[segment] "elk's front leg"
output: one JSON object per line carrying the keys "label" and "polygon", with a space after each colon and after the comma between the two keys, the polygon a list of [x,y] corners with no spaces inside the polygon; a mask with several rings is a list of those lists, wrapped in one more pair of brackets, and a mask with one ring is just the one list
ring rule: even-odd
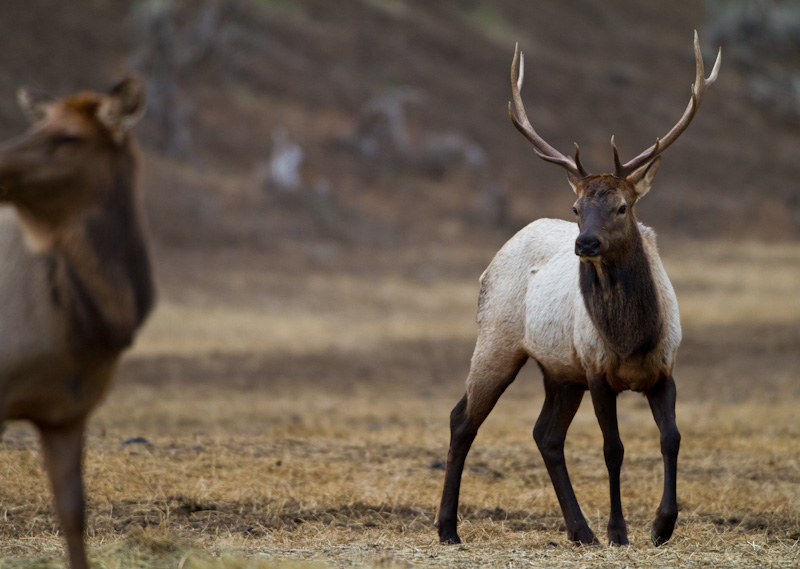
{"label": "elk's front leg", "polygon": [[562,383],[544,370],[545,400],[542,410],[534,428],[533,435],[544,461],[555,490],[564,518],[569,539],[579,544],[593,544],[597,542],[582,513],[570,481],[564,458],[564,443],[567,431],[579,407],[585,390],[584,386],[572,383]]}
{"label": "elk's front leg", "polygon": [[49,426],[38,425],[41,439],[44,463],[53,490],[56,513],[65,536],[71,569],[88,569],[84,543],[84,503],[81,466],[83,449],[84,419],[68,425]]}
{"label": "elk's front leg", "polygon": [[677,486],[677,461],[681,437],[675,421],[675,412],[676,390],[674,379],[671,375],[663,378],[647,395],[648,400],[656,423],[660,432],[660,440],[664,466],[664,488],[662,498],[652,526],[651,538],[654,545],[659,546],[667,542],[672,535],[678,514],[676,486]]}
{"label": "elk's front leg", "polygon": [[604,377],[589,378],[589,386],[595,413],[602,431],[604,440],[604,455],[609,477],[610,505],[610,515],[607,527],[608,542],[615,545],[627,545],[628,541],[626,523],[622,512],[620,488],[620,476],[624,453],[624,447],[619,435],[616,404],[617,394],[608,384]]}

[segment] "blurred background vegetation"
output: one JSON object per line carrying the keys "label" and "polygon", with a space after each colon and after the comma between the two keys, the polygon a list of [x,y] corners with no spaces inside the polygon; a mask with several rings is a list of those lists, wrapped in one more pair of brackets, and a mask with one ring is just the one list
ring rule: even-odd
{"label": "blurred background vegetation", "polygon": [[132,71],[148,79],[149,111],[138,132],[144,156],[144,190],[155,239],[162,248],[245,247],[273,256],[272,261],[348,265],[372,257],[420,251],[420,262],[435,249],[442,265],[460,249],[496,248],[517,228],[542,215],[568,218],[572,197],[561,170],[539,161],[505,115],[514,42],[519,42],[528,59],[523,95],[533,123],[545,138],[565,153],[578,141],[590,172],[608,171],[613,163],[608,141],[613,133],[626,160],[664,134],[682,113],[694,75],[692,29],[698,29],[708,67],[722,45],[723,68],[692,127],[668,153],[655,189],[639,207],[639,217],[665,237],[735,240],[796,240],[800,233],[800,4],[777,0],[677,0],[668,5],[620,0],[501,0],[490,3],[473,0],[148,0],[6,0],[0,4],[2,68],[0,72],[0,138],[12,137],[26,126],[13,95],[22,84],[63,95],[81,88],[105,88]]}

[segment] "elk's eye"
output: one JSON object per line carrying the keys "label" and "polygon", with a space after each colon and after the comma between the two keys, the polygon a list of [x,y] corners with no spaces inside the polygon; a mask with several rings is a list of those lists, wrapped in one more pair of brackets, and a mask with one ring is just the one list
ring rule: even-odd
{"label": "elk's eye", "polygon": [[574,215],[578,215],[578,211],[576,207],[572,207],[572,211]]}
{"label": "elk's eye", "polygon": [[76,144],[81,142],[81,138],[74,135],[66,134],[59,136],[54,140],[57,145],[69,145]]}
{"label": "elk's eye", "polygon": [[617,213],[620,214],[624,214],[627,210],[627,206],[628,205],[624,204],[620,206]]}

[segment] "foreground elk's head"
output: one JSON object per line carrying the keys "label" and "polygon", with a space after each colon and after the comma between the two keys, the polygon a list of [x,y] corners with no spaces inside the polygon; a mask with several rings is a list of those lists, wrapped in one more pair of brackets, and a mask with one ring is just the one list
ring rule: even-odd
{"label": "foreground elk's head", "polygon": [[691,99],[683,115],[673,128],[661,139],[657,138],[655,144],[625,164],[621,164],[613,136],[611,142],[614,154],[615,174],[588,175],[580,162],[578,145],[575,144],[575,159],[560,153],[536,133],[528,119],[520,95],[524,74],[524,57],[517,46],[511,68],[511,79],[513,103],[509,102],[509,115],[514,125],[533,145],[535,153],[542,159],[559,165],[567,170],[568,180],[578,198],[573,207],[580,231],[575,243],[575,252],[584,261],[593,262],[622,255],[631,244],[638,229],[633,209],[636,202],[649,191],[660,164],[660,154],[680,136],[692,120],[708,86],[716,80],[721,60],[721,49],[718,55],[710,76],[706,79],[697,33],[693,35],[696,63],[696,79],[692,87]]}
{"label": "foreground elk's head", "polygon": [[111,178],[116,170],[115,159],[126,154],[122,151],[128,143],[127,131],[138,121],[144,110],[144,87],[138,79],[130,78],[116,85],[109,93],[84,92],[58,101],[22,88],[18,94],[18,102],[33,124],[25,134],[0,147],[0,201],[11,202],[41,221],[56,223],[85,202],[91,187],[114,187],[113,180],[108,179],[108,185],[87,183],[100,178]]}

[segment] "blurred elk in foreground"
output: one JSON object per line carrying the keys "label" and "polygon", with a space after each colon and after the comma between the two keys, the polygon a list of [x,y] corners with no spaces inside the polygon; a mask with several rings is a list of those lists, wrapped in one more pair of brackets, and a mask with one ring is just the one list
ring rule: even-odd
{"label": "blurred elk in foreground", "polygon": [[84,504],[82,484],[83,435],[87,416],[105,393],[123,350],[129,346],[155,300],[150,264],[135,182],[136,154],[129,130],[144,113],[143,87],[137,79],[127,79],[106,94],[83,92],[62,100],[50,100],[21,89],[17,98],[33,124],[26,134],[0,147],[0,201],[13,207],[0,207],[0,423],[8,420],[31,420],[40,434],[44,464],[52,486],[58,518],[66,539],[71,568],[88,568],[84,547]]}
{"label": "blurred elk in foreground", "polygon": [[516,128],[531,142],[538,157],[566,168],[569,182],[578,197],[572,209],[578,224],[552,219],[539,219],[517,233],[497,254],[480,279],[477,339],[464,396],[451,413],[451,439],[437,525],[441,542],[461,542],[456,530],[459,489],[465,460],[478,429],[528,358],[536,360],[543,374],[545,401],[533,432],[561,506],[569,539],[583,545],[597,542],[582,513],[569,480],[563,452],[566,433],[587,389],[604,437],[604,455],[609,475],[611,509],[607,532],[610,543],[620,545],[629,543],[620,499],[620,473],[623,455],[616,414],[616,395],[627,389],[645,394],[660,432],[664,469],[664,491],[651,531],[652,543],[660,546],[672,536],[677,516],[676,477],[680,435],[675,422],[675,384],[672,373],[681,333],[676,296],[659,258],[654,231],[637,222],[633,205],[650,190],[661,159],[660,155],[690,124],[708,86],[717,79],[720,55],[706,80],[698,39],[695,32],[696,77],[688,107],[676,125],[655,144],[625,164],[621,164],[613,138],[615,173],[589,176],[581,165],[577,147],[574,159],[561,154],[536,133],[527,118],[520,95],[524,61],[517,48],[510,71],[515,114],[509,102],[509,114]]}

